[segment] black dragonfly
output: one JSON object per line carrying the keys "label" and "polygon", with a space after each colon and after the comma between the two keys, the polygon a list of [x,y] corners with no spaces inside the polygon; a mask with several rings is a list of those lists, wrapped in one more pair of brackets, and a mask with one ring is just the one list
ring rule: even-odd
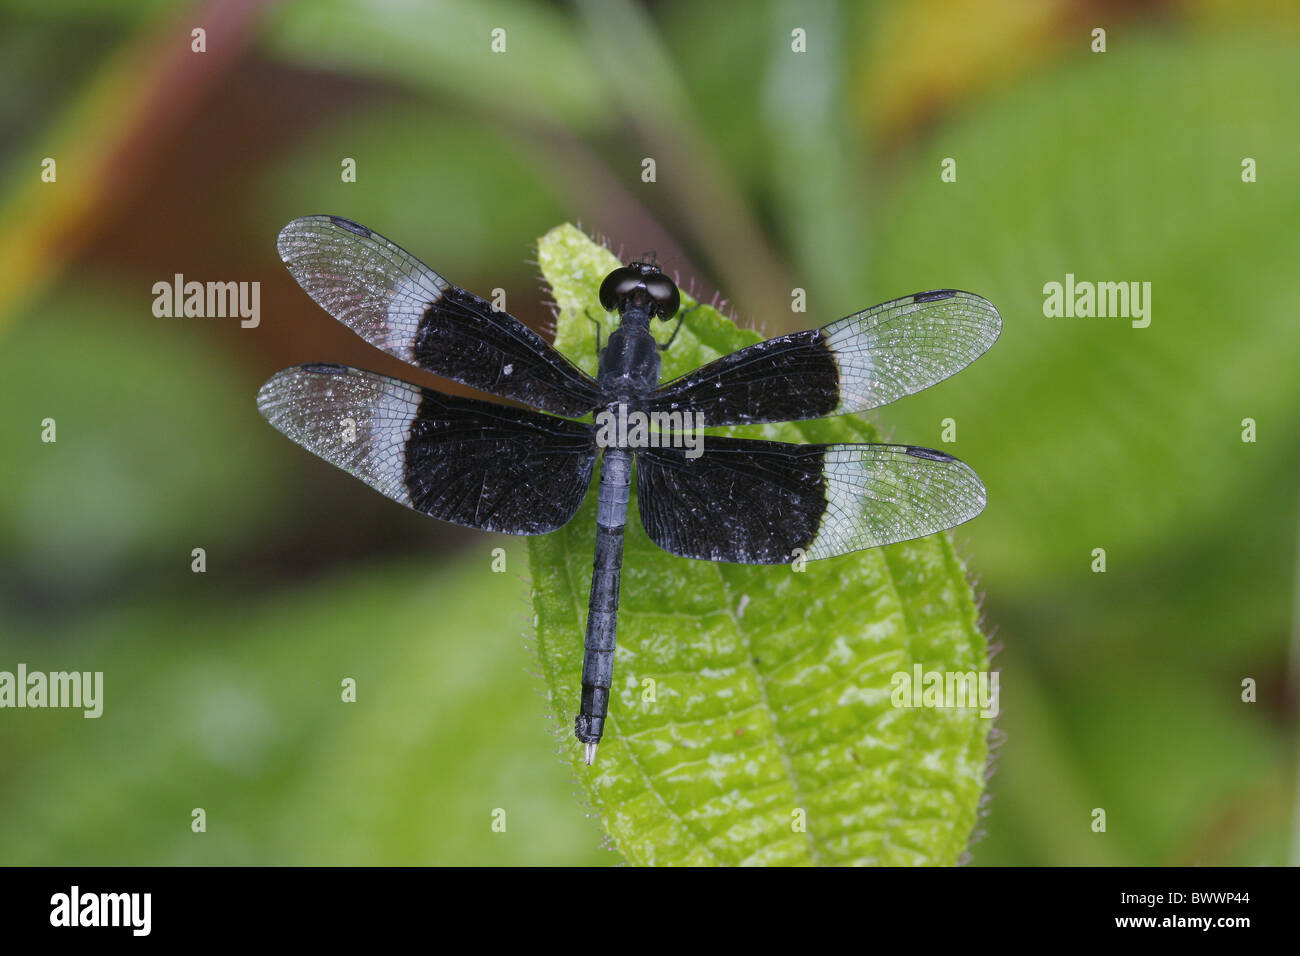
{"label": "black dragonfly", "polygon": [[662,549],[683,557],[749,565],[819,559],[938,533],[979,515],[986,503],[986,489],[972,468],[944,452],[903,444],[802,444],[707,436],[693,448],[630,439],[645,432],[610,430],[621,440],[602,442],[598,428],[577,418],[618,414],[700,427],[813,419],[872,409],[941,382],[987,351],[1000,334],[1001,318],[991,302],[965,291],[935,290],[892,300],[822,327],[762,341],[660,385],[660,347],[650,332],[651,321],[669,322],[680,310],[676,285],[651,263],[635,262],[613,270],[599,287],[600,304],[621,319],[600,352],[596,379],[581,371],[520,321],[448,281],[385,237],[342,217],[310,216],[291,221],[278,235],[278,252],[297,282],[324,309],[372,345],[421,369],[541,411],[448,395],[372,372],[335,364],[307,364],[278,372],[259,390],[257,407],[271,424],[297,443],[406,507],[457,525],[516,535],[542,535],[564,526],[580,508],[598,457],[602,455],[594,561],[576,736],[591,764],[607,718],[613,669],[624,530],[635,456],[638,505],[646,534]]}

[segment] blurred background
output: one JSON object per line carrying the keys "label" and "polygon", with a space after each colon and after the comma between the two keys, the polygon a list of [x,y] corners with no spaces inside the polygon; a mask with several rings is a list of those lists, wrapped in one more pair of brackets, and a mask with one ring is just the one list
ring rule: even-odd
{"label": "blurred background", "polygon": [[[966,288],[992,299],[1006,319],[1002,341],[967,373],[875,415],[896,438],[946,449],[975,465],[991,490],[989,510],[959,532],[1001,653],[1001,746],[972,860],[976,864],[1281,864],[1296,861],[1296,652],[1300,450],[1300,231],[1300,11],[1282,3],[963,0],[927,3],[662,2],[116,2],[5,0],[0,14],[0,669],[105,671],[104,717],[57,710],[0,712],[0,864],[616,863],[556,746],[526,635],[532,618],[521,542],[445,527],[392,504],[273,433],[253,407],[257,385],[283,365],[326,359],[421,378],[353,337],[299,291],[275,255],[274,236],[289,218],[323,211],[365,222],[480,295],[504,288],[511,312],[540,329],[551,321],[532,259],[537,236],[570,220],[635,254],[650,248],[701,295],[731,301],[739,321],[774,334],[821,324],[888,298],[934,287]],[[1043,316],[1043,284],[1081,279],[1152,282],[1152,324]],[[154,317],[152,285],[179,272],[188,280],[261,282],[261,321]],[[339,705],[340,677],[358,680],[359,704]],[[510,573],[488,572],[491,548],[507,547]],[[494,807],[510,808],[506,834],[489,828]],[[792,288],[807,289],[807,314],[791,313]],[[207,810],[207,834],[190,832],[192,808]],[[206,549],[207,572],[191,573],[192,549]],[[1091,832],[1093,808],[1106,809],[1107,833]],[[57,443],[41,442],[43,419],[56,419]],[[956,420],[956,442],[941,444],[942,419]],[[642,182],[643,158],[656,159],[656,182]]]}

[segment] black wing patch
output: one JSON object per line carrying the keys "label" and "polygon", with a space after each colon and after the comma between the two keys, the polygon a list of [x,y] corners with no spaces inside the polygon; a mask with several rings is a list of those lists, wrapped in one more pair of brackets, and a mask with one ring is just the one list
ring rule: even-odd
{"label": "black wing patch", "polygon": [[702,456],[691,460],[682,448],[637,449],[637,499],[642,522],[649,537],[662,549],[683,557],[751,564],[773,564],[789,562],[794,547],[805,547],[814,538],[826,508],[823,468],[825,446],[705,436]]}
{"label": "black wing patch", "polygon": [[579,418],[600,404],[600,392],[594,380],[568,361],[536,333],[506,312],[494,311],[488,302],[455,286],[391,241],[359,224],[335,216],[310,216],[293,220],[280,231],[277,244],[280,256],[301,287],[324,309],[372,345],[407,362],[454,381],[560,415]]}
{"label": "black wing patch", "polygon": [[989,349],[1000,334],[1001,318],[995,307],[980,296],[953,290],[936,290],[887,302],[818,329],[775,338],[725,356],[659,387],[650,397],[648,411],[702,412],[705,426],[803,420],[868,410],[929,387],[960,371]]}
{"label": "black wing patch", "polygon": [[271,377],[258,392],[258,408],[271,425],[308,450],[403,505],[445,521],[472,528],[517,535],[545,534],[562,526],[576,513],[590,482],[597,450],[592,427],[534,412],[444,394],[374,373],[340,365],[312,364],[284,370]]}
{"label": "black wing patch", "polygon": [[790,562],[800,550],[809,561],[912,539],[949,529],[980,514],[986,503],[986,490],[975,472],[958,459],[934,450],[902,445],[872,444],[807,445],[706,436],[702,456],[690,460],[682,449],[637,449],[637,504],[648,536],[665,551],[684,557],[745,564],[772,564]]}

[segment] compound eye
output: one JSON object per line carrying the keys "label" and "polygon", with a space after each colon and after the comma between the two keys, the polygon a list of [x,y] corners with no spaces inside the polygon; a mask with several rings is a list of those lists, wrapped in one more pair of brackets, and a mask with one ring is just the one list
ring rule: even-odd
{"label": "compound eye", "polygon": [[672,281],[662,274],[657,274],[645,277],[645,288],[657,305],[656,314],[662,319],[668,319],[677,313],[680,303],[680,295],[677,287]]}
{"label": "compound eye", "polygon": [[636,288],[642,281],[640,273],[631,267],[621,267],[611,272],[603,281],[598,295],[602,306],[607,311],[612,311],[616,309],[623,297]]}

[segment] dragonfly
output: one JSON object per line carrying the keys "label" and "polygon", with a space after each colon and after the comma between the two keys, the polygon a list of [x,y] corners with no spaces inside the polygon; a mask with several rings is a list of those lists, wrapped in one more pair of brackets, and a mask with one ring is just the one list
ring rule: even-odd
{"label": "dragonfly", "polygon": [[867,443],[805,444],[705,435],[700,428],[815,419],[866,411],[927,388],[957,373],[989,349],[1001,332],[1001,316],[989,301],[971,293],[943,288],[894,299],[824,326],[755,343],[665,383],[659,382],[663,349],[650,326],[683,319],[679,288],[654,262],[635,261],[612,270],[599,286],[599,305],[619,321],[598,350],[598,375],[587,375],[520,320],[450,282],[390,240],[341,216],[309,216],[291,221],[279,234],[277,248],[291,275],[316,303],[371,345],[417,368],[529,408],[452,395],[339,363],[310,363],[276,372],[258,391],[257,407],[270,424],[298,444],[400,504],[448,523],[512,535],[543,535],[561,528],[577,514],[600,459],[594,555],[575,736],[590,766],[610,715],[624,536],[634,469],[640,519],[650,540],[672,555],[707,561],[770,565],[821,559],[939,533],[972,519],[986,507],[987,491],[974,469],[945,452],[906,444]]}

